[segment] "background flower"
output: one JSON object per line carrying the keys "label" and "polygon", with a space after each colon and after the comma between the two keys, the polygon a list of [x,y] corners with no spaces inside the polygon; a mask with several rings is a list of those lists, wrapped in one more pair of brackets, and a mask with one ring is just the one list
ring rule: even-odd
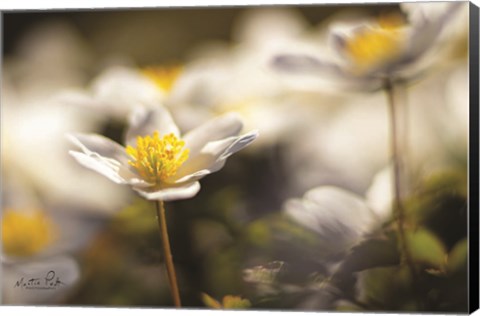
{"label": "background flower", "polygon": [[[73,204],[53,205],[37,200],[25,185],[17,181],[3,181],[2,194],[2,303],[7,304],[19,305],[32,304],[58,304],[63,302],[79,281],[82,269],[74,256],[87,246],[102,225],[102,221],[97,218],[86,215],[81,212],[72,212],[72,208],[80,208]],[[55,285],[45,283],[47,279]],[[38,284],[31,279],[39,280]],[[36,287],[45,287],[37,290]]]}
{"label": "background flower", "polygon": [[[124,198],[129,198],[120,189],[102,179],[92,180],[92,174],[86,173],[74,163],[65,152],[68,150],[68,144],[63,135],[71,131],[92,131],[98,128],[98,116],[85,109],[73,106],[68,106],[56,101],[56,95],[65,88],[74,86],[82,81],[83,72],[79,70],[83,58],[72,56],[68,58],[63,55],[72,53],[67,49],[76,48],[77,40],[67,29],[61,31],[56,27],[45,34],[32,35],[32,42],[27,41],[22,44],[28,47],[38,45],[39,54],[48,54],[42,50],[65,57],[59,58],[61,71],[53,73],[33,56],[20,57],[6,61],[2,79],[2,152],[2,173],[8,177],[21,177],[24,182],[31,182],[44,197],[53,203],[67,200],[84,206],[93,212],[107,214],[117,208]],[[45,75],[48,80],[37,78]],[[97,189],[89,192],[93,185]],[[74,53],[81,55],[81,50]],[[111,196],[118,196],[114,200]],[[47,39],[41,40],[48,35]]]}
{"label": "background flower", "polygon": [[[344,84],[364,90],[372,90],[381,89],[385,84],[385,78],[395,81],[402,81],[414,78],[426,70],[434,61],[438,62],[439,50],[443,43],[438,44],[441,33],[454,18],[456,13],[465,4],[457,3],[451,3],[441,7],[437,5],[434,18],[419,18],[422,14],[416,14],[416,10],[424,10],[421,5],[407,7],[407,22],[399,13],[393,13],[373,20],[371,19],[343,21],[331,26],[330,35],[330,42],[337,57],[332,60],[326,60],[313,56],[297,54],[287,55],[279,55],[274,61],[276,66],[287,71],[328,75]],[[408,14],[415,16],[409,20]]]}

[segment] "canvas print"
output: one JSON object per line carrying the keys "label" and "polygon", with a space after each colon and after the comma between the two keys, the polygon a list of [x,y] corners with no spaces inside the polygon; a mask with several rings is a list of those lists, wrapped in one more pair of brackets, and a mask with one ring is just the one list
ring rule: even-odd
{"label": "canvas print", "polygon": [[471,162],[469,158],[470,106],[469,38],[472,4],[454,1],[369,4],[291,5],[70,10],[4,11],[1,103],[1,305],[16,305],[313,311],[466,313],[473,302],[468,289],[477,288],[478,268],[467,264],[479,252],[469,247],[469,216],[479,212],[471,202]]}

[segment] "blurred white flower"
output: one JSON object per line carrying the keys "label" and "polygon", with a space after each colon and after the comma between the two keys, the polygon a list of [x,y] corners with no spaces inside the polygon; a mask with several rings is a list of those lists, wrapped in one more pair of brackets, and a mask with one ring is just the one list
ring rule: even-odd
{"label": "blurred white flower", "polygon": [[[6,58],[2,75],[1,153],[3,175],[11,178],[15,177],[31,184],[44,199],[52,203],[60,203],[66,201],[84,207],[84,210],[100,213],[111,212],[121,205],[119,199],[112,196],[120,196],[124,199],[128,198],[128,194],[109,182],[91,178],[92,174],[85,173],[77,164],[73,163],[67,153],[68,144],[63,135],[70,131],[94,131],[98,125],[99,117],[94,113],[89,113],[83,109],[69,106],[56,102],[56,94],[63,89],[71,88],[82,84],[87,74],[86,69],[90,67],[91,56],[87,46],[71,26],[61,21],[40,26],[23,38],[14,53]],[[97,188],[91,192],[85,189],[93,187]]]}
{"label": "blurred white flower", "polygon": [[193,56],[191,62],[187,63],[178,88],[171,95],[170,109],[182,128],[189,129],[196,127],[201,120],[231,111],[240,113],[247,129],[258,128],[262,136],[253,146],[261,146],[284,141],[308,121],[313,120],[312,109],[325,99],[316,90],[297,85],[296,95],[290,90],[285,89],[295,83],[287,81],[271,68],[270,61],[276,54],[292,47],[305,47],[306,50],[313,51],[313,41],[306,40],[303,35],[306,29],[306,21],[293,10],[273,8],[258,8],[246,12],[235,25],[233,35],[234,43],[213,43],[197,50]]}
{"label": "blurred white flower", "polygon": [[451,73],[447,78],[446,95],[447,110],[444,116],[443,126],[447,132],[449,142],[452,144],[459,145],[465,148],[468,146],[469,132],[470,118],[469,114],[470,98],[467,88],[476,89],[470,85],[469,78],[469,65],[465,62],[454,68]]}
{"label": "blurred white flower", "polygon": [[[389,163],[389,150],[388,143],[389,123],[386,119],[385,97],[382,91],[370,94],[356,94],[338,104],[324,105],[325,111],[318,124],[304,124],[304,131],[296,136],[303,141],[288,142],[284,149],[286,170],[295,170],[290,174],[292,194],[299,194],[312,187],[323,185],[336,185],[359,193],[365,192],[375,173]],[[409,105],[405,122],[407,147],[405,153],[409,169],[417,171],[416,178],[444,164],[452,145],[466,144],[468,127],[468,81],[467,66],[465,61],[454,66],[444,69],[436,76],[429,76],[409,87],[408,101]]]}
{"label": "blurred white flower", "polygon": [[79,251],[92,237],[101,224],[99,220],[79,215],[72,216],[71,212],[65,212],[66,207],[77,207],[73,205],[66,205],[45,209],[41,207],[42,203],[35,200],[30,192],[19,190],[18,184],[4,183],[2,190],[2,251],[1,255],[2,269],[2,303],[7,304],[35,304],[58,303],[66,296],[79,279],[80,275],[80,268],[77,262],[72,257],[73,253]]}
{"label": "blurred white flower", "polygon": [[399,14],[387,15],[374,20],[370,19],[343,21],[331,25],[329,37],[331,49],[336,54],[328,61],[314,55],[306,54],[286,54],[277,56],[273,61],[277,68],[292,72],[299,72],[330,76],[342,83],[358,88],[370,90],[380,89],[385,86],[385,80],[396,81],[401,81],[413,78],[427,69],[440,57],[439,50],[439,38],[444,29],[448,28],[457,11],[468,4],[461,2],[452,2],[447,5],[435,3],[431,6],[439,6],[434,18],[419,18],[417,10],[424,10],[420,3],[411,4],[407,11],[407,21]]}
{"label": "blurred white flower", "polygon": [[257,138],[257,131],[238,136],[243,126],[237,115],[229,114],[217,118],[206,123],[184,135],[182,140],[179,130],[167,110],[159,105],[155,109],[138,108],[130,118],[130,123],[126,136],[126,148],[103,136],[92,134],[81,134],[69,135],[69,139],[82,151],[70,151],[71,155],[82,165],[99,173],[116,183],[131,185],[134,190],[147,199],[165,201],[190,198],[197,194],[200,188],[199,179],[222,168],[229,156],[245,147]]}
{"label": "blurred white flower", "polygon": [[288,200],[284,205],[285,213],[299,224],[317,233],[322,241],[339,252],[350,248],[376,229],[392,215],[391,205],[392,199],[391,168],[386,168],[374,180],[367,194],[367,199],[338,187],[330,186],[320,186],[307,191],[301,199],[296,198]]}
{"label": "blurred white flower", "polygon": [[[29,182],[48,200],[52,202],[68,201],[73,204],[84,206],[86,210],[98,212],[111,212],[118,208],[128,196],[120,188],[89,173],[85,173],[83,169],[71,161],[67,153],[69,143],[64,138],[65,133],[75,131],[95,131],[97,119],[94,113],[89,113],[83,109],[56,103],[51,95],[47,97],[38,96],[36,99],[32,94],[24,95],[22,90],[16,89],[6,76],[2,82],[1,152],[2,170],[4,176],[23,178],[24,182]],[[93,186],[95,190],[87,190]]]}
{"label": "blurred white flower", "polygon": [[102,114],[106,118],[115,118],[123,121],[137,106],[154,106],[159,103],[165,104],[168,100],[169,95],[175,84],[182,70],[181,66],[163,67],[150,67],[142,69],[138,69],[134,67],[120,66],[111,66],[102,72],[93,81],[87,90],[75,89],[64,91],[57,97],[58,101],[68,104],[82,106]]}
{"label": "blurred white flower", "polygon": [[[46,201],[36,194],[34,189],[27,183],[22,182],[18,177],[8,178],[2,176],[1,240],[2,286],[2,303],[7,304],[27,305],[34,304],[52,304],[61,303],[74,288],[80,277],[80,267],[74,256],[84,249],[103,225],[103,220],[96,216],[90,216],[84,212],[81,205],[73,204],[64,201],[59,204],[53,204]],[[77,212],[71,211],[73,207]]]}

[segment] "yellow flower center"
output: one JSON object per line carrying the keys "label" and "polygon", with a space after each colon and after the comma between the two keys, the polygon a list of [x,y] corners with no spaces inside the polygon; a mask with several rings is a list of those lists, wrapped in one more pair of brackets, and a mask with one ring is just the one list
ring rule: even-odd
{"label": "yellow flower center", "polygon": [[168,182],[171,177],[175,175],[178,169],[188,158],[189,149],[183,149],[185,142],[179,139],[172,133],[166,135],[160,138],[158,132],[154,132],[153,137],[149,135],[142,137],[137,137],[137,147],[127,146],[126,150],[127,154],[131,156],[132,160],[129,160],[129,164],[134,167],[142,178],[148,182],[156,185],[162,183]]}
{"label": "yellow flower center", "polygon": [[166,93],[171,91],[176,81],[182,72],[184,67],[178,66],[171,66],[167,67],[157,66],[146,67],[146,68],[142,69],[142,74],[152,81],[159,89]]}
{"label": "yellow flower center", "polygon": [[2,220],[2,238],[3,250],[6,254],[14,256],[31,256],[37,254],[48,246],[54,239],[56,234],[56,230],[54,225],[44,213],[39,211],[27,212],[20,212],[9,210],[5,210]]}
{"label": "yellow flower center", "polygon": [[403,18],[397,15],[390,15],[378,19],[377,24],[357,32],[354,36],[347,41],[346,46],[347,53],[360,73],[389,62],[395,59],[401,54],[405,41],[404,22]]}

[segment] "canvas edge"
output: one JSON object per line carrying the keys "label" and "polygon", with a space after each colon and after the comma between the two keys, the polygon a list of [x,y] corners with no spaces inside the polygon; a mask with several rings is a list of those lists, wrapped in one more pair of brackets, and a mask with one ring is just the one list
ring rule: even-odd
{"label": "canvas edge", "polygon": [[470,101],[469,132],[469,192],[469,267],[468,276],[469,280],[469,313],[472,313],[479,308],[479,229],[480,225],[479,218],[479,87],[479,7],[470,1],[469,14],[469,83],[470,87],[469,92]]}

